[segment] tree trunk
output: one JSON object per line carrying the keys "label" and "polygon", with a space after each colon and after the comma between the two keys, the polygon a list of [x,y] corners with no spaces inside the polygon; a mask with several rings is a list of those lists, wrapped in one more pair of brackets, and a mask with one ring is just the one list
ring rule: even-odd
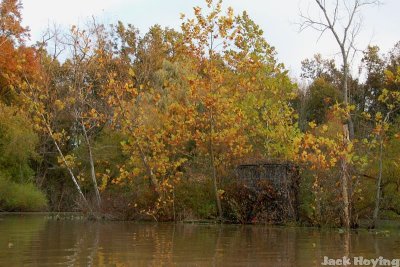
{"label": "tree trunk", "polygon": [[[89,204],[80,187],[78,183],[76,178],[71,169],[68,165],[68,163],[65,158],[55,138],[54,137],[52,130],[49,124],[46,123],[46,127],[49,133],[49,134],[53,141],[59,154],[61,157],[66,167],[75,186],[79,193],[79,194],[87,207],[92,213],[92,210]],[[46,122],[45,116],[42,113],[41,116],[44,122]]]}
{"label": "tree trunk", "polygon": [[347,161],[344,157],[341,161],[341,169],[342,175],[341,179],[342,185],[342,192],[343,204],[344,220],[344,224],[347,229],[351,228],[350,227],[350,204],[349,200],[348,187],[349,179],[347,171],[348,168]]}
{"label": "tree trunk", "polygon": [[156,177],[155,176],[153,171],[148,163],[146,156],[139,143],[136,142],[136,146],[139,151],[140,157],[144,166],[146,169],[147,175],[149,176],[150,182],[153,187],[155,191],[159,196],[160,192],[160,187]]}
{"label": "tree trunk", "polygon": [[75,186],[79,193],[84,203],[89,209],[92,213],[92,210],[89,204],[80,187],[75,176],[72,171],[67,162],[56,140],[54,138],[52,132],[48,127],[50,134],[57,149],[57,150],[65,165]]}
{"label": "tree trunk", "polygon": [[376,186],[376,193],[375,206],[373,216],[373,220],[371,228],[375,228],[377,224],[379,216],[380,203],[381,193],[382,176],[383,168],[383,140],[381,135],[379,157],[379,173]]}
{"label": "tree trunk", "polygon": [[342,80],[343,94],[344,105],[346,106],[349,104],[348,97],[348,70],[347,55],[344,47],[342,45],[341,49],[343,64],[343,76]]}
{"label": "tree trunk", "polygon": [[[349,179],[348,164],[347,159],[344,155],[341,160],[341,179],[342,189],[343,207],[344,223],[346,228],[349,229],[350,227],[350,209],[349,186]],[[348,105],[348,71],[347,56],[343,46],[341,48],[343,59],[343,78],[342,82],[344,98],[344,103],[346,109]],[[349,126],[350,114],[348,114],[346,120],[342,125],[343,129],[343,142],[344,148],[348,148],[347,147],[350,141]]]}
{"label": "tree trunk", "polygon": [[213,130],[213,115],[211,110],[210,119],[210,141],[209,139],[210,147],[210,162],[212,170],[212,174],[213,184],[215,195],[218,212],[220,218],[222,218],[223,214],[221,202],[218,190],[217,177],[217,173],[215,164],[214,153],[213,140],[212,140],[214,128]]}
{"label": "tree trunk", "polygon": [[212,147],[211,149],[211,153],[210,158],[211,156],[211,162],[213,183],[216,200],[218,211],[219,217],[221,218],[223,217],[223,213],[222,209],[221,202],[218,190],[217,179],[216,168],[214,160],[214,155]]}
{"label": "tree trunk", "polygon": [[86,129],[83,123],[83,121],[81,124],[85,138],[86,143],[88,147],[89,160],[90,164],[90,169],[91,177],[95,191],[97,208],[100,209],[101,205],[101,199],[97,183],[96,175],[95,170],[94,161],[92,152],[92,148],[90,142]]}
{"label": "tree trunk", "polygon": [[[223,215],[222,207],[220,198],[218,190],[217,174],[216,165],[215,167],[214,149],[213,144],[214,122],[214,118],[213,109],[211,108],[209,113],[210,117],[209,124],[210,128],[209,139],[209,143],[210,163],[212,171],[212,175],[214,191],[216,199],[216,201],[218,212],[220,219],[222,219]],[[214,25],[213,23],[212,28],[210,35],[210,43],[209,52],[210,62],[214,61],[213,60],[214,50]],[[210,84],[211,92],[214,92],[214,83],[211,75],[209,79]]]}
{"label": "tree trunk", "polygon": [[98,187],[95,171],[93,155],[92,154],[92,150],[90,144],[88,144],[89,159],[90,163],[91,175],[92,180],[95,191],[96,197],[97,206],[100,210],[101,204],[101,199]]}

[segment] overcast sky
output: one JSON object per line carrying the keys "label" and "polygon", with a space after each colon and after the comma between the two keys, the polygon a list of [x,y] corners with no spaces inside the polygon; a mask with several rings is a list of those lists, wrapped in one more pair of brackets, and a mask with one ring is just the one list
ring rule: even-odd
{"label": "overcast sky", "polygon": [[[179,13],[192,14],[192,6],[204,6],[204,0],[195,0],[191,1],[185,0],[71,0],[22,0],[23,6],[23,22],[30,27],[33,40],[37,40],[49,24],[57,23],[67,28],[73,24],[82,23],[93,15],[103,23],[114,23],[119,20],[132,24],[139,28],[142,32],[146,32],[151,25],[158,24],[178,29],[181,22]],[[316,53],[320,53],[325,57],[334,57],[338,50],[331,35],[327,34],[317,42],[318,34],[310,29],[299,33],[298,29],[299,13],[300,9],[307,11],[312,4],[312,0],[224,0],[224,7],[232,6],[236,14],[246,10],[254,21],[259,24],[264,31],[264,36],[270,44],[276,47],[279,61],[283,62],[293,77],[297,77],[300,73],[302,59],[311,57]],[[363,15],[364,26],[358,40],[358,48],[363,49],[369,44],[380,46],[382,51],[386,52],[393,47],[396,42],[400,41],[400,0],[385,0],[382,5],[364,10]],[[356,68],[357,62],[353,62]],[[311,8],[311,13],[315,14]]]}

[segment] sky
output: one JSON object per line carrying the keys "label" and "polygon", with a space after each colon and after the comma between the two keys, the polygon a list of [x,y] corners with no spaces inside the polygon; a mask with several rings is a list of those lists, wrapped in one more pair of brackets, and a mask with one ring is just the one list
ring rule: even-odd
{"label": "sky", "polygon": [[[39,40],[41,35],[48,26],[54,24],[60,25],[67,30],[71,24],[82,24],[93,16],[99,21],[106,24],[116,23],[118,20],[135,25],[144,34],[149,27],[155,24],[179,29],[181,23],[180,12],[191,16],[194,6],[204,6],[204,0],[115,0],[22,0],[23,8],[23,24],[30,27],[32,41]],[[318,33],[310,29],[299,32],[300,10],[307,12],[313,16],[318,16],[313,8],[315,5],[312,0],[225,0],[223,4],[224,8],[231,6],[237,14],[246,10],[251,18],[263,29],[266,40],[277,49],[277,59],[284,64],[294,78],[299,77],[301,70],[301,61],[307,58],[311,58],[315,53],[320,53],[327,58],[334,58],[339,61],[337,45],[329,32],[319,39]],[[382,52],[388,52],[400,39],[400,18],[399,14],[400,6],[400,0],[384,0],[381,5],[367,8],[362,11],[363,25],[357,43],[358,49],[364,49],[369,45],[378,45]],[[357,69],[361,53],[353,61],[353,70]]]}

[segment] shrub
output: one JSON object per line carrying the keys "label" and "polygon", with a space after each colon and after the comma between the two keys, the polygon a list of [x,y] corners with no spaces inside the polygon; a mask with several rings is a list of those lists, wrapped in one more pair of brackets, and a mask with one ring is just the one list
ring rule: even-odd
{"label": "shrub", "polygon": [[32,177],[35,175],[30,165],[30,161],[39,159],[35,149],[40,139],[33,129],[33,125],[25,113],[14,107],[9,107],[0,103],[0,114],[3,114],[0,118],[0,170],[3,175],[9,177],[9,179],[17,183],[21,183],[30,182]]}
{"label": "shrub", "polygon": [[151,210],[154,206],[156,201],[156,196],[152,190],[148,186],[142,185],[132,185],[121,188],[117,186],[110,186],[106,191],[102,193],[102,211],[108,217],[115,220],[153,220],[152,216],[148,215],[147,211]]}
{"label": "shrub", "polygon": [[175,188],[175,206],[178,217],[177,219],[181,220],[190,219],[208,219],[215,218],[217,213],[216,210],[216,205],[215,201],[214,190],[210,181],[204,181],[198,180],[194,181],[190,180],[182,181]]}
{"label": "shrub", "polygon": [[31,183],[18,184],[0,175],[0,209],[4,211],[35,211],[44,210],[47,206],[47,200],[44,194]]}
{"label": "shrub", "polygon": [[283,221],[283,213],[281,205],[279,205],[279,194],[275,190],[269,180],[263,180],[257,181],[254,187],[250,186],[243,181],[235,180],[226,186],[226,191],[224,195],[225,210],[226,216],[229,219],[243,224],[257,222],[265,222],[267,223],[272,222],[276,223]]}

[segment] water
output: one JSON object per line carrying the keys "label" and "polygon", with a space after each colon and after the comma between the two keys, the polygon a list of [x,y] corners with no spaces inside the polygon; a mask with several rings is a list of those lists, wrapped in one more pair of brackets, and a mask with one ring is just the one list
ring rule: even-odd
{"label": "water", "polygon": [[367,258],[375,258],[381,256],[387,259],[400,258],[400,236],[399,232],[381,233],[371,233],[364,231],[353,232],[349,234],[341,233],[337,230],[322,230],[307,228],[292,228],[261,226],[179,224],[120,222],[92,222],[80,220],[53,220],[43,215],[0,215],[0,266],[268,266],[275,267],[298,266],[321,266],[324,256],[334,258],[360,256]]}

